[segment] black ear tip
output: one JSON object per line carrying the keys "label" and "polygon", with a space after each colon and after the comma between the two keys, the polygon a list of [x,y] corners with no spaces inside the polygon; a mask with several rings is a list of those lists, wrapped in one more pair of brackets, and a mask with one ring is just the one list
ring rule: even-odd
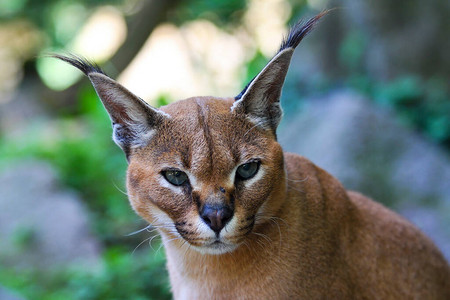
{"label": "black ear tip", "polygon": [[321,18],[330,12],[332,9],[328,10],[325,10],[315,16],[311,18],[305,22],[301,20],[291,27],[289,32],[284,38],[280,47],[279,52],[286,49],[291,48],[295,49],[305,36],[309,34]]}
{"label": "black ear tip", "polygon": [[[280,48],[277,53],[277,56],[281,52],[287,49],[295,49],[302,40],[314,27],[321,18],[327,14],[330,10],[325,10],[305,22],[301,21],[297,22],[290,30],[283,40],[281,44]],[[241,92],[241,93],[234,98],[236,102],[241,99],[257,76],[251,80],[245,87]]]}
{"label": "black ear tip", "polygon": [[53,53],[46,56],[50,57],[55,58],[63,61],[66,62],[82,71],[87,76],[92,73],[99,73],[105,75],[106,75],[100,67],[96,64],[83,57],[72,54],[62,55]]}

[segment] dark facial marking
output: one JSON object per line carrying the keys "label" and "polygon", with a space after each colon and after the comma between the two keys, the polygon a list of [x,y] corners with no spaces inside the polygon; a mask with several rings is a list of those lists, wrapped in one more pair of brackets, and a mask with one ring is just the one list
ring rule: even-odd
{"label": "dark facial marking", "polygon": [[199,209],[201,205],[200,198],[200,197],[196,192],[192,192],[191,195],[193,203],[195,203],[195,204],[197,207]]}
{"label": "dark facial marking", "polygon": [[201,105],[197,103],[198,121],[203,130],[204,137],[208,148],[207,151],[209,155],[209,165],[212,166],[213,164],[213,142],[209,127],[208,128],[207,119],[207,115],[206,115],[204,110],[206,110]]}

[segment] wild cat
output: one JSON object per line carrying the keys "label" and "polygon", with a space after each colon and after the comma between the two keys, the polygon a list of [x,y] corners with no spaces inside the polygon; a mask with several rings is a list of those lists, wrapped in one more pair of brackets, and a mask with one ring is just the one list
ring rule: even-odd
{"label": "wild cat", "polygon": [[175,299],[450,299],[450,267],[440,252],[416,227],[392,211],[358,193],[346,190],[335,178],[303,157],[284,152],[277,142],[276,130],[282,116],[280,101],[281,91],[294,49],[325,13],[321,13],[307,21],[293,26],[276,54],[238,96],[233,98],[193,97],[158,108],[154,108],[103,73],[99,67],[75,56],[53,56],[74,65],[88,76],[112,121],[113,139],[123,150],[128,161],[127,188],[131,206],[141,217],[159,229],[165,249],[172,291]]}

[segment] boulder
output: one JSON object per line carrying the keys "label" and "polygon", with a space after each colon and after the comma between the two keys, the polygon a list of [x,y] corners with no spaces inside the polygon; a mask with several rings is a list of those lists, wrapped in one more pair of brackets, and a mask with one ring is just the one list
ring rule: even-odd
{"label": "boulder", "polygon": [[0,258],[6,267],[22,268],[43,269],[60,266],[75,265],[79,263],[93,265],[100,261],[100,244],[91,233],[86,209],[78,195],[74,192],[62,187],[55,171],[50,165],[44,162],[33,160],[12,162],[0,172],[0,241]]}
{"label": "boulder", "polygon": [[3,300],[22,300],[25,299],[15,293],[1,286],[0,287],[0,299]]}

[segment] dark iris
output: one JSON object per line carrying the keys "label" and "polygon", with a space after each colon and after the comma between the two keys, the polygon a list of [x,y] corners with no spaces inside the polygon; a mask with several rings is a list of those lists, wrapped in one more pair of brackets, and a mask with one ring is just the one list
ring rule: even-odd
{"label": "dark iris", "polygon": [[182,185],[188,181],[188,177],[187,174],[179,170],[167,170],[162,172],[163,175],[168,182],[176,186],[178,186]]}
{"label": "dark iris", "polygon": [[252,162],[246,163],[239,166],[236,171],[239,179],[244,180],[250,179],[251,178],[255,176],[259,169],[259,167],[260,163],[258,161],[254,161]]}

